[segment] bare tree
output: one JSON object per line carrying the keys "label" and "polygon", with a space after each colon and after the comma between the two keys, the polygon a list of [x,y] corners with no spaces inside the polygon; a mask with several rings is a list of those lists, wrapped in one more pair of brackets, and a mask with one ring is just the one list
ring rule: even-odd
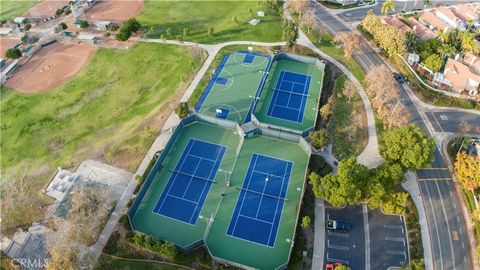
{"label": "bare tree", "polygon": [[28,224],[32,222],[41,215],[38,209],[40,203],[36,194],[31,188],[24,172],[18,176],[3,175],[1,179],[0,184],[2,209],[1,214],[2,225],[5,227],[16,226]]}
{"label": "bare tree", "polygon": [[307,28],[307,33],[310,34],[311,29],[312,29],[316,26],[317,22],[313,10],[307,10],[301,20],[301,25]]}
{"label": "bare tree", "polygon": [[396,104],[394,105],[392,111],[391,109],[390,115],[388,121],[388,128],[393,127],[391,126],[398,127],[403,126],[408,124],[410,120],[410,116],[408,110],[405,105],[398,100]]}
{"label": "bare tree", "polygon": [[352,98],[355,96],[357,89],[355,84],[351,80],[347,80],[344,85],[343,91],[343,95],[345,95],[346,96],[349,103],[350,103]]}
{"label": "bare tree", "polygon": [[341,32],[335,36],[334,41],[336,43],[344,50],[344,56],[345,58],[349,58],[356,52],[360,49],[361,43],[362,42],[361,38],[357,33],[347,32]]}
{"label": "bare tree", "polygon": [[466,121],[462,121],[459,125],[459,131],[462,133],[470,133],[472,130],[472,126]]}
{"label": "bare tree", "polygon": [[299,17],[300,21],[302,17],[302,15],[307,8],[308,6],[308,1],[304,0],[291,0],[287,2],[289,6],[295,13],[298,13]]}

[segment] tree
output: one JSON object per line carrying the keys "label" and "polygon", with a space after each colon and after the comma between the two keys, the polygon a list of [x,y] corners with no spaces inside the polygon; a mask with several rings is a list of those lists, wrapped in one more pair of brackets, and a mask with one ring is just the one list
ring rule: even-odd
{"label": "tree", "polygon": [[404,215],[406,210],[406,204],[409,194],[405,192],[399,192],[392,195],[388,196],[388,199],[384,201],[381,207],[384,213],[387,214],[393,214]]}
{"label": "tree", "polygon": [[80,27],[83,29],[88,28],[90,26],[88,22],[84,20],[83,19],[80,23]]}
{"label": "tree", "polygon": [[183,28],[183,34],[184,38],[187,38],[189,34],[189,28]]}
{"label": "tree", "polygon": [[334,41],[336,43],[341,47],[343,48],[344,52],[344,57],[348,59],[353,55],[353,53],[359,50],[362,42],[361,38],[357,33],[347,32],[341,32],[335,36]]}
{"label": "tree", "polygon": [[48,261],[46,268],[48,270],[68,269],[71,270],[75,269],[79,269],[80,264],[79,259],[79,250],[75,245],[75,243],[55,243],[55,244],[47,247],[50,255],[50,259]]}
{"label": "tree", "polygon": [[208,29],[208,36],[212,37],[214,34],[214,29],[211,25]]}
{"label": "tree", "polygon": [[188,115],[189,111],[189,109],[188,102],[180,102],[175,108],[175,113],[181,118],[182,118]]}
{"label": "tree", "polygon": [[57,9],[55,13],[55,17],[56,15],[57,17],[62,15],[64,13],[64,9],[62,8],[58,9]]}
{"label": "tree", "polygon": [[398,54],[402,55],[407,52],[406,40],[407,40],[406,34],[397,28],[393,26],[387,25],[382,23],[380,17],[376,16],[373,12],[369,12],[367,16],[362,20],[361,24],[364,30],[370,33],[381,48],[385,50],[389,57],[393,57]]}
{"label": "tree", "polygon": [[410,120],[410,116],[409,112],[407,108],[404,104],[400,102],[400,98],[398,100],[392,109],[388,111],[392,111],[391,112],[389,117],[387,123],[388,128],[395,127],[400,127],[408,124]]}
{"label": "tree", "polygon": [[115,23],[111,23],[110,25],[109,23],[108,30],[113,32],[118,30],[120,27],[119,25]]}
{"label": "tree", "polygon": [[314,12],[312,10],[308,10],[302,18],[301,21],[301,25],[307,28],[307,33],[310,34],[310,30],[315,27],[316,23],[317,24]]}
{"label": "tree", "polygon": [[282,39],[286,41],[288,47],[294,47],[292,46],[296,43],[297,35],[298,35],[297,30],[295,26],[291,21],[285,20],[283,23],[283,28]]}
{"label": "tree", "polygon": [[328,144],[328,134],[326,130],[325,129],[321,129],[316,131],[310,132],[309,137],[311,141],[312,146],[317,149],[320,149],[324,147]]}
{"label": "tree", "polygon": [[348,103],[350,103],[352,98],[354,97],[357,91],[357,88],[353,81],[349,80],[347,80],[344,85],[343,91],[342,92],[347,98]]}
{"label": "tree", "polygon": [[477,53],[478,51],[477,42],[475,38],[475,34],[466,31],[461,34],[461,48],[463,52],[470,52]]}
{"label": "tree", "polygon": [[430,0],[423,0],[424,5],[423,9],[427,9],[425,8],[430,5]]}
{"label": "tree", "polygon": [[66,30],[68,28],[67,24],[66,24],[63,22],[62,22],[58,25],[60,26],[62,30]]}
{"label": "tree", "polygon": [[422,60],[422,64],[426,66],[428,68],[434,73],[438,72],[441,68],[443,64],[443,60],[442,57],[437,54],[432,54],[423,61]]}
{"label": "tree", "polygon": [[325,120],[325,121],[328,120],[332,113],[333,113],[335,104],[335,99],[333,95],[331,95],[328,99],[327,103],[322,106],[320,110],[320,114],[321,118]]}
{"label": "tree", "polygon": [[24,25],[24,31],[29,31],[31,29],[32,25],[29,23],[28,23]]}
{"label": "tree", "polygon": [[171,29],[170,28],[166,28],[165,33],[167,37],[170,37],[171,35]]}
{"label": "tree", "polygon": [[449,36],[445,31],[441,30],[437,30],[436,33],[438,37],[439,40],[443,43],[448,43],[449,41]]}
{"label": "tree", "polygon": [[310,228],[311,224],[311,217],[309,216],[303,216],[301,224],[302,229],[306,230],[306,229]]}
{"label": "tree", "polygon": [[397,163],[405,170],[416,170],[431,163],[433,160],[433,155],[435,148],[435,143],[432,138],[427,138],[426,134],[415,125],[409,125],[404,127],[388,129],[383,136],[383,141],[380,145],[380,153],[386,160]]}
{"label": "tree", "polygon": [[292,9],[294,13],[297,13],[299,17],[300,21],[301,20],[303,12],[307,9],[308,5],[308,1],[304,0],[292,0],[288,1],[288,7]]}
{"label": "tree", "polygon": [[388,15],[390,10],[393,12],[395,11],[395,2],[394,4],[393,0],[386,0],[382,5],[381,9],[381,13],[385,15]]}
{"label": "tree", "polygon": [[458,180],[466,190],[472,191],[480,187],[480,163],[476,157],[472,155],[468,155],[466,152],[462,151],[457,154],[456,159],[454,163],[455,172]]}
{"label": "tree", "polygon": [[366,196],[370,208],[374,209],[379,207],[387,201],[389,197],[394,191],[398,184],[404,181],[404,173],[400,165],[395,163],[387,162],[371,170],[370,171],[370,180],[367,187]]}
{"label": "tree", "polygon": [[17,59],[21,57],[22,56],[22,52],[17,48],[9,48],[8,50],[7,48],[6,54],[5,54],[7,58],[13,59]]}
{"label": "tree", "polygon": [[361,202],[364,198],[365,192],[365,188],[368,183],[369,177],[368,169],[364,165],[358,164],[355,158],[350,158],[345,160],[340,161],[337,175],[328,174],[328,175],[322,178],[313,171],[309,176],[309,181],[312,186],[313,191],[316,197],[322,198],[324,199],[334,206],[338,207],[347,204],[353,204]]}

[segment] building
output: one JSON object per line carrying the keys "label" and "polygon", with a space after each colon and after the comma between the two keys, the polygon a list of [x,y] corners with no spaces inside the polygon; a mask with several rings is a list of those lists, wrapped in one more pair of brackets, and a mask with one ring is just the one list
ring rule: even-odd
{"label": "building", "polygon": [[96,36],[93,35],[81,34],[77,36],[77,40],[80,42],[86,42],[91,44],[95,44],[96,42]]}
{"label": "building", "polygon": [[385,16],[381,18],[381,22],[395,27],[405,33],[412,30],[409,26],[404,23],[399,19],[395,17]]}
{"label": "building", "polygon": [[424,25],[422,24],[414,18],[413,17],[409,17],[408,20],[408,22],[412,28],[415,33],[415,34],[419,39],[424,40],[434,38],[436,38],[438,35],[434,32]]}
{"label": "building", "polygon": [[465,31],[467,27],[466,23],[461,19],[455,15],[453,11],[450,8],[443,6],[438,8],[435,11],[435,15],[441,20],[453,28],[461,31]]}
{"label": "building", "polygon": [[460,94],[466,91],[470,96],[474,96],[478,95],[479,91],[480,80],[480,76],[472,72],[471,71],[468,66],[452,58],[448,58],[443,74],[439,73],[435,74],[434,81],[435,85],[448,85],[452,91]]}
{"label": "building", "polygon": [[101,31],[106,31],[112,23],[111,21],[94,21],[92,24],[93,29]]}
{"label": "building", "polygon": [[465,21],[470,21],[474,22],[474,23],[479,21],[479,14],[469,6],[465,4],[461,5],[457,5],[452,7],[452,9],[453,13],[461,19]]}
{"label": "building", "polygon": [[469,52],[466,52],[463,58],[463,62],[467,65],[469,66],[470,70],[474,73],[478,75],[480,75],[480,57]]}
{"label": "building", "polygon": [[428,27],[430,30],[435,31],[442,31],[446,33],[448,33],[451,29],[451,27],[441,20],[435,15],[432,12],[426,11],[419,17],[419,21]]}

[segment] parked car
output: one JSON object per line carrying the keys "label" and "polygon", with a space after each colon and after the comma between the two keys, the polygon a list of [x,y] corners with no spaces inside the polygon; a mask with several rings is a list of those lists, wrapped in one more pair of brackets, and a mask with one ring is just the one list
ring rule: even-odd
{"label": "parked car", "polygon": [[335,232],[340,232],[344,233],[348,232],[351,228],[351,226],[348,222],[333,220],[327,220],[326,225],[328,231]]}
{"label": "parked car", "polygon": [[397,73],[393,73],[393,75],[395,79],[398,83],[405,83],[406,81],[406,77],[404,75]]}

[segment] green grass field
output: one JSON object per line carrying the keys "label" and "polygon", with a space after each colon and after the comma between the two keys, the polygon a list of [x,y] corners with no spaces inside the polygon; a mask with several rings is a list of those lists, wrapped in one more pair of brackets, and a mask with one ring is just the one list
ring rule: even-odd
{"label": "green grass field", "polygon": [[362,100],[357,92],[350,102],[342,92],[347,78],[345,75],[341,75],[335,82],[334,92],[332,93],[335,97],[335,110],[331,120],[332,121],[329,127],[329,135],[330,139],[333,144],[333,151],[339,160],[342,160],[347,158],[356,156],[361,153],[366,146],[368,139],[368,135],[365,111]]}
{"label": "green grass field", "polygon": [[5,88],[1,89],[2,138],[1,143],[2,155],[1,168],[4,173],[17,173],[24,170],[33,175],[32,185],[38,189],[48,180],[46,176],[53,172],[58,166],[71,167],[86,158],[94,158],[131,171],[137,167],[161,126],[179,98],[205,59],[204,52],[177,46],[150,44],[139,44],[127,51],[112,49],[99,49],[85,68],[73,79],[62,86],[47,93],[31,95],[21,94]]}
{"label": "green grass field", "polygon": [[37,3],[39,2],[39,0],[31,1],[32,0],[27,1],[11,0],[0,0],[0,19],[3,20],[7,20],[11,19],[15,17],[21,16],[26,13],[29,9]]}
{"label": "green grass field", "polygon": [[[183,40],[209,44],[235,40],[248,40],[269,42],[280,41],[281,37],[282,19],[280,14],[276,11],[265,5],[263,1],[157,1],[151,0],[145,2],[145,6],[144,11],[136,17],[147,29],[146,37],[159,38],[162,34],[168,39],[177,39],[178,36]],[[260,17],[261,22],[254,27],[248,23],[252,18],[257,18],[255,13],[260,10],[265,11],[266,17]],[[208,28],[213,26],[214,32],[212,37],[208,36]],[[190,30],[188,36],[183,35],[183,28]],[[170,28],[170,36],[165,32]],[[238,23],[234,22],[233,17],[237,18]]]}

